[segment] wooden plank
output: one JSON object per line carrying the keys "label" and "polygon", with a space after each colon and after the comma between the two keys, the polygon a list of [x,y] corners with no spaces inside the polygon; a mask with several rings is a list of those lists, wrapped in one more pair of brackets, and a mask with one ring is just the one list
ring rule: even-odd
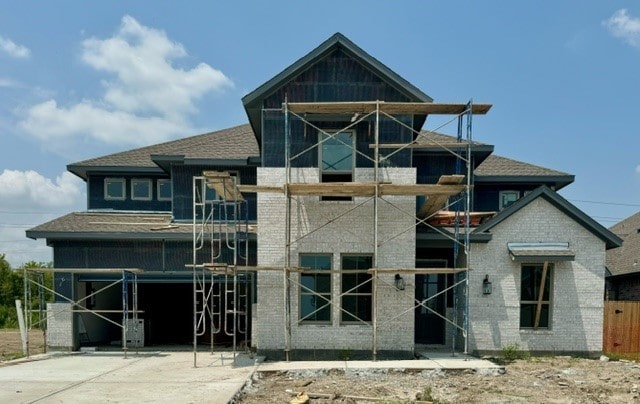
{"label": "wooden plank", "polygon": [[281,186],[269,186],[247,185],[238,185],[237,187],[240,192],[255,193],[283,193],[285,189]]}
{"label": "wooden plank", "polygon": [[[303,184],[298,183],[294,184],[289,184],[288,188],[291,195],[323,196],[374,196],[376,184],[372,183],[323,183]],[[459,193],[465,189],[463,185],[414,184],[413,184],[379,184],[379,195],[446,195],[450,196]]]}
{"label": "wooden plank", "polygon": [[[427,198],[419,210],[418,217],[423,218],[430,216],[442,209],[447,205],[448,200],[451,195],[425,195]],[[456,185],[460,184],[464,181],[465,177],[464,175],[444,175],[439,178],[437,185]]]}
{"label": "wooden plank", "polygon": [[[378,148],[383,149],[397,149],[401,148],[418,149],[439,149],[446,148],[455,150],[466,149],[467,145],[466,141],[464,142],[444,142],[412,143],[399,144],[393,143],[378,144]],[[373,149],[377,148],[375,144],[370,144],[368,148]],[[477,145],[477,144],[472,143],[472,146]]]}
{"label": "wooden plank", "polygon": [[536,309],[535,316],[534,326],[534,330],[538,330],[540,320],[543,298],[544,293],[546,284],[546,277],[548,269],[548,262],[545,261],[543,265],[543,270],[541,279],[541,283],[538,296]]}
{"label": "wooden plank", "polygon": [[380,195],[426,195],[430,196],[435,195],[445,195],[450,196],[455,195],[463,191],[465,187],[464,185],[449,185],[427,184],[380,184]]}
{"label": "wooden plank", "polygon": [[242,201],[244,199],[240,192],[235,187],[234,189],[235,182],[230,173],[226,171],[203,171],[203,175],[205,178],[207,187],[215,190],[218,198],[222,200],[229,201],[235,200]]}
{"label": "wooden plank", "polygon": [[367,272],[373,273],[377,271],[379,273],[389,273],[393,274],[397,273],[408,274],[454,274],[463,272],[467,269],[461,268],[447,268],[436,267],[432,268],[387,268],[369,269]]}
{"label": "wooden plank", "polygon": [[[467,110],[467,104],[459,103],[406,103],[400,102],[368,101],[363,102],[320,102],[298,103],[289,103],[287,107],[289,111],[297,113],[354,114],[367,114],[375,111],[379,104],[380,110],[388,114],[396,115],[403,114],[417,114],[421,115],[438,114],[448,115],[453,114],[461,114]],[[472,114],[486,114],[491,108],[492,104],[472,104]]]}

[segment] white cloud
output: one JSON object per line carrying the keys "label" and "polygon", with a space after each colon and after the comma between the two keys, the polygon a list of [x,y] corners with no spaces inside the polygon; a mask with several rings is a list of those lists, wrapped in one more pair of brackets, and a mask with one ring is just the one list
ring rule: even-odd
{"label": "white cloud", "polygon": [[233,86],[232,82],[221,72],[204,63],[187,70],[171,65],[177,59],[188,55],[182,44],[171,41],[163,31],[144,26],[129,16],[124,16],[118,31],[109,39],[90,38],[82,42],[82,61],[96,70],[108,74],[110,78],[102,81],[105,91],[100,100],[85,100],[72,106],[59,106],[57,101],[52,99],[30,107],[20,125],[26,133],[43,141],[54,143],[61,139],[71,140],[87,137],[108,144],[130,145],[137,146],[154,143],[193,133],[193,129],[189,123],[189,116],[197,111],[196,102],[206,94]]}
{"label": "white cloud", "polygon": [[53,179],[48,178],[35,171],[5,170],[0,173],[0,254],[6,254],[7,259],[14,268],[28,261],[46,262],[51,261],[51,248],[47,247],[43,240],[34,241],[26,238],[25,231],[30,228],[53,219],[67,212],[84,209],[83,204],[85,200],[84,182],[73,174],[65,172]]}
{"label": "white cloud", "polygon": [[55,209],[59,210],[76,206],[79,201],[83,201],[84,187],[82,180],[70,173],[64,172],[53,180],[45,177],[39,173],[31,170],[27,171],[11,170],[5,169],[0,175],[0,210],[4,211],[18,207],[22,210],[33,210],[38,211]]}
{"label": "white cloud", "polygon": [[16,58],[28,58],[32,52],[26,47],[15,43],[13,41],[7,38],[0,36],[0,49],[10,56]]}
{"label": "white cloud", "polygon": [[128,144],[143,145],[167,140],[177,134],[186,134],[190,132],[189,125],[179,120],[173,120],[156,116],[146,117],[119,110],[109,110],[93,105],[90,101],[85,101],[67,108],[59,107],[54,99],[30,107],[28,118],[20,123],[21,127],[33,136],[44,141],[58,142],[65,141],[65,147],[70,146],[75,138],[88,136],[105,144]]}
{"label": "white cloud", "polygon": [[637,165],[635,169],[636,173],[640,174],[640,165]]}
{"label": "white cloud", "polygon": [[603,25],[607,28],[612,35],[623,40],[632,46],[640,48],[640,18],[636,18],[629,15],[627,9],[620,9],[613,14],[609,19],[603,21]]}

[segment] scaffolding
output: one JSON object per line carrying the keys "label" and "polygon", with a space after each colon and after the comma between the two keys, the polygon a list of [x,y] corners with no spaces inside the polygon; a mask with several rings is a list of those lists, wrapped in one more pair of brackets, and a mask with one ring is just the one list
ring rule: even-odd
{"label": "scaffolding", "polygon": [[[360,323],[371,327],[371,349],[373,361],[378,358],[378,329],[419,308],[423,308],[441,318],[456,329],[452,344],[454,351],[458,334],[462,336],[464,354],[468,353],[468,327],[471,202],[473,185],[472,118],[473,114],[487,114],[491,104],[475,104],[471,101],[463,104],[376,102],[331,102],[293,103],[285,100],[281,109],[272,110],[284,114],[284,160],[285,178],[282,186],[238,185],[235,178],[225,173],[194,178],[194,366],[197,332],[203,321],[200,316],[207,310],[198,308],[198,297],[204,302],[211,298],[204,285],[204,269],[232,277],[235,297],[239,266],[236,261],[237,254],[233,254],[233,263],[222,263],[212,250],[210,264],[198,263],[197,255],[209,239],[222,244],[222,239],[215,238],[214,224],[242,230],[235,215],[230,221],[220,216],[216,222],[205,207],[208,202],[205,196],[207,185],[216,189],[219,203],[237,207],[243,202],[242,192],[270,193],[285,194],[285,224],[284,261],[282,266],[249,266],[245,260],[244,273],[266,270],[282,272],[284,311],[284,354],[286,361],[290,360],[292,334],[291,289],[293,284],[324,302],[314,313],[331,304],[331,300],[304,285],[291,275],[311,273],[310,269],[292,265],[292,247],[302,239],[336,221],[372,201],[373,252],[371,268],[365,272],[373,275],[348,291],[342,291],[340,297],[367,283],[371,282],[371,322],[351,314]],[[330,139],[342,143],[353,150],[353,154],[370,162],[373,168],[373,180],[368,182],[317,182],[309,183],[292,181],[292,162]],[[415,231],[417,226],[425,226],[453,243],[454,261],[452,268],[383,268],[379,266],[379,247],[409,231]],[[396,184],[383,181],[379,170],[390,162],[391,157],[405,150],[438,147],[456,158],[455,173],[444,175],[434,184]],[[414,304],[392,317],[379,322],[377,290],[385,280],[379,275],[390,274],[453,274],[454,283],[421,301],[414,298]],[[363,201],[330,219],[323,225],[297,237],[292,237],[292,199],[301,196],[341,197],[365,197]],[[423,133],[397,118],[398,115],[433,115],[452,115],[453,118],[433,131],[457,121],[457,136],[455,142],[442,142],[424,137]],[[379,210],[382,203],[392,206],[403,215],[410,216],[414,222],[411,226],[381,240],[379,232]],[[373,157],[357,149],[355,143],[347,144],[336,136],[366,121],[373,123],[373,140],[369,147],[373,150]],[[294,119],[322,135],[317,142],[301,151],[292,154],[291,119]],[[394,144],[380,143],[380,118],[388,119],[411,132],[413,140],[407,143]],[[393,203],[385,196],[422,196],[428,197],[417,215]],[[429,301],[449,292],[454,293],[454,308],[452,318],[442,315],[428,306]],[[454,230],[449,232],[430,224],[429,220],[441,210],[455,208]],[[340,121],[349,122],[346,126],[328,131],[313,122],[323,115],[333,117],[341,115]],[[231,231],[224,234],[236,246],[237,236]],[[343,307],[338,306],[341,312],[347,312]],[[234,328],[234,355],[236,337]],[[211,229],[209,237],[205,229]],[[463,256],[462,262],[457,258]]]}
{"label": "scaffolding", "polygon": [[249,271],[249,241],[248,204],[238,189],[238,177],[229,172],[205,171],[202,176],[193,177],[193,251],[192,262],[193,284],[193,339],[194,367],[197,366],[198,337],[204,336],[208,329],[211,350],[213,354],[215,337],[223,334],[232,338],[232,359],[235,359],[238,349],[238,337],[243,336],[246,346],[249,333],[249,320],[253,286],[253,273]]}
{"label": "scaffolding", "polygon": [[[138,309],[138,277],[143,271],[137,268],[48,268],[23,268],[23,281],[24,297],[23,314],[25,325],[26,356],[29,357],[29,332],[35,325],[43,330],[46,350],[47,330],[47,322],[58,314],[70,311],[66,309],[47,311],[45,296],[46,292],[71,305],[72,321],[76,324],[75,313],[89,313],[121,329],[122,347],[126,359],[129,348],[128,339],[133,342],[137,353],[139,345],[141,331],[139,327],[138,315],[144,313]],[[74,275],[89,274],[108,274],[120,276],[101,288],[90,293],[80,299],[70,298],[46,285],[44,273],[61,274],[70,274],[73,282]],[[97,295],[117,286],[121,284],[121,308],[103,309],[90,308],[88,304]],[[110,314],[121,314],[121,323],[106,316]],[[34,288],[38,296],[36,308],[32,305],[33,300]]]}

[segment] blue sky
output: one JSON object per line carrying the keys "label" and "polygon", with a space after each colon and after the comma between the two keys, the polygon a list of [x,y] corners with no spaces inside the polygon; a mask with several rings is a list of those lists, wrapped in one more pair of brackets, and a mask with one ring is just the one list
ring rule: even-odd
{"label": "blue sky", "polygon": [[489,114],[474,120],[474,140],[494,144],[496,154],[575,174],[576,181],[560,193],[607,227],[640,210],[640,135],[636,120],[640,98],[640,4],[635,1],[488,2],[432,1],[375,2],[369,1],[276,2],[254,1],[221,2],[205,1],[103,1],[13,2],[2,0],[0,18],[0,249],[14,266],[30,260],[51,261],[51,251],[42,241],[25,240],[24,229],[86,206],[84,183],[66,171],[66,164],[105,154],[236,125],[247,121],[240,99],[338,31],[439,102],[487,102],[495,105]]}

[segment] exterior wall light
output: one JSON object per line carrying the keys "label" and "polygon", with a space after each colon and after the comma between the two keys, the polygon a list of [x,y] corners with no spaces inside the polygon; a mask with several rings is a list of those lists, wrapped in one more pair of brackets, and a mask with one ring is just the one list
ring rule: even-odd
{"label": "exterior wall light", "polygon": [[482,283],[483,289],[483,295],[488,295],[492,293],[492,284],[490,280],[489,282],[489,277],[487,273]]}
{"label": "exterior wall light", "polygon": [[403,278],[398,274],[395,274],[394,281],[395,286],[397,290],[404,290],[405,288],[405,282]]}

